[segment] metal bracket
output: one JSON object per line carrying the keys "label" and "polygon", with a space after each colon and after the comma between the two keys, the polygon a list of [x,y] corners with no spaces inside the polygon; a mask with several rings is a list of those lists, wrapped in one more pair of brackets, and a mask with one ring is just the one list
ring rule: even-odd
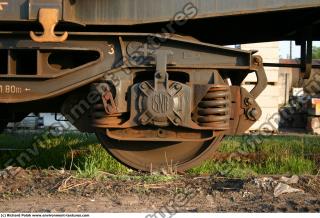
{"label": "metal bracket", "polygon": [[68,36],[68,32],[64,32],[62,36],[57,36],[54,31],[55,27],[59,21],[59,10],[55,8],[41,8],[39,11],[39,21],[41,24],[44,30],[43,35],[39,36],[38,36],[32,31],[30,31],[30,36],[33,41],[38,42],[62,42],[66,40]]}
{"label": "metal bracket", "polygon": [[114,98],[111,91],[107,90],[102,97],[103,103],[104,103],[105,111],[108,115],[116,114],[118,112],[117,109],[114,99]]}
{"label": "metal bracket", "polygon": [[267,86],[267,83],[268,85],[266,74],[263,65],[263,61],[261,57],[259,56],[254,56],[253,59],[253,65],[254,65],[256,69],[255,73],[257,78],[257,83],[255,87],[250,91],[250,93],[254,98],[255,99],[262,93]]}
{"label": "metal bracket", "polygon": [[303,82],[304,79],[309,79],[310,77],[313,66],[312,65],[312,53],[313,43],[312,38],[313,40],[312,26],[307,26],[309,27],[304,28],[301,32],[302,35],[300,40],[296,41],[296,44],[301,46],[300,55],[301,60],[300,67],[300,82]]}
{"label": "metal bracket", "polygon": [[156,72],[162,76],[164,82],[165,77],[164,77],[167,72],[168,59],[170,59],[172,57],[173,53],[172,51],[164,50],[159,50],[155,52],[154,57],[155,55],[156,65]]}

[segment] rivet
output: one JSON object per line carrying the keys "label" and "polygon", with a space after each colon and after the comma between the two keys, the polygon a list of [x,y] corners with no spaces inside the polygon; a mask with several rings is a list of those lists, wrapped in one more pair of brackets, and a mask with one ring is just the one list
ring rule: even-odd
{"label": "rivet", "polygon": [[176,90],[177,90],[181,89],[181,85],[177,83],[174,85],[174,86]]}
{"label": "rivet", "polygon": [[142,89],[147,89],[148,87],[146,83],[142,83],[141,86]]}
{"label": "rivet", "polygon": [[174,120],[175,124],[179,124],[180,123],[180,119],[179,118],[175,118]]}

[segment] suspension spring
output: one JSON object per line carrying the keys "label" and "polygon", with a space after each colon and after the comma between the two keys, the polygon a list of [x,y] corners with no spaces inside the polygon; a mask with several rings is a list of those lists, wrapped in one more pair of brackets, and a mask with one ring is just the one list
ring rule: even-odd
{"label": "suspension spring", "polygon": [[198,105],[198,122],[200,126],[206,127],[210,127],[216,130],[229,130],[230,114],[230,104],[231,106],[230,97],[230,90],[228,85],[213,85],[209,90],[207,94]]}

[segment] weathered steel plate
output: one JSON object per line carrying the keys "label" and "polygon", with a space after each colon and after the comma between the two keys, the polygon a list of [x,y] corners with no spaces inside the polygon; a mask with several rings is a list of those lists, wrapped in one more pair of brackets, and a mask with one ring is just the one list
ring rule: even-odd
{"label": "weathered steel plate", "polygon": [[39,8],[57,8],[64,13],[60,17],[67,21],[86,24],[97,25],[124,25],[143,24],[168,21],[172,19],[174,15],[183,10],[186,5],[192,3],[197,10],[197,16],[193,19],[234,15],[258,13],[285,10],[289,10],[316,7],[320,7],[320,0],[12,0],[0,1],[0,20],[5,21],[19,21],[33,20],[37,18]]}
{"label": "weathered steel plate", "polygon": [[163,22],[173,19],[174,15],[182,11],[187,4],[192,3],[197,10],[197,15],[194,19],[201,18],[205,18],[232,15],[267,12],[282,10],[288,10],[312,7],[320,7],[320,0],[83,0],[79,1],[73,1],[75,4],[68,4],[69,1],[65,1],[64,6],[64,18],[67,20],[86,24],[115,25],[146,24],[146,23]]}

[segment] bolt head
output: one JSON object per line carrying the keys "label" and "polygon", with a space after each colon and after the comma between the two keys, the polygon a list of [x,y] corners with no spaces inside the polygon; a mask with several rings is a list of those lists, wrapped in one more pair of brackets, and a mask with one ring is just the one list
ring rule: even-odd
{"label": "bolt head", "polygon": [[148,119],[147,117],[142,117],[140,120],[143,125],[147,123]]}
{"label": "bolt head", "polygon": [[175,118],[174,121],[175,124],[179,124],[181,120],[179,118]]}
{"label": "bolt head", "polygon": [[162,79],[163,77],[164,76],[160,73],[157,73],[156,76],[157,79]]}
{"label": "bolt head", "polygon": [[258,111],[256,109],[252,109],[251,113],[251,117],[252,116],[256,118],[258,115]]}
{"label": "bolt head", "polygon": [[250,119],[256,120],[257,119],[259,114],[257,109],[255,108],[250,108],[247,113],[247,115],[249,118]]}
{"label": "bolt head", "polygon": [[174,85],[175,90],[176,89],[177,90],[181,89],[181,85],[177,83]]}
{"label": "bolt head", "polygon": [[261,65],[263,61],[261,57],[259,56],[255,56],[253,60],[253,61],[256,66],[260,66]]}
{"label": "bolt head", "polygon": [[142,83],[140,87],[143,89],[147,89],[148,87],[149,86],[145,83]]}
{"label": "bolt head", "polygon": [[249,106],[253,104],[254,104],[254,100],[251,98],[245,98],[244,102],[245,104],[245,105]]}

